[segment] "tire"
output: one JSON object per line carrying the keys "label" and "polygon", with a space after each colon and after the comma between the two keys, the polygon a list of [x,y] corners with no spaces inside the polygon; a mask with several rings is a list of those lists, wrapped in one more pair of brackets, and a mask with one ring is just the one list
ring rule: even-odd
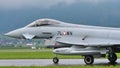
{"label": "tire", "polygon": [[54,57],[53,60],[54,64],[57,64],[59,61],[60,60],[56,57]]}
{"label": "tire", "polygon": [[111,63],[115,63],[117,59],[117,55],[114,53],[108,55],[108,59],[110,62]]}
{"label": "tire", "polygon": [[94,60],[94,57],[92,56],[85,56],[84,61],[87,65],[89,65],[93,64]]}

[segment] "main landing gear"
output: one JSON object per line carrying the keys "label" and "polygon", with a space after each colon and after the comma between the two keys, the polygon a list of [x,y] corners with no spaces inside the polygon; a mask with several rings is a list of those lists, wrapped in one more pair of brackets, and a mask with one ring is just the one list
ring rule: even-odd
{"label": "main landing gear", "polygon": [[112,65],[113,64],[116,62],[117,58],[117,56],[112,48],[109,48],[108,57],[108,59]]}
{"label": "main landing gear", "polygon": [[[115,64],[115,63],[117,59],[117,55],[114,53],[109,53],[108,55],[108,59],[110,62],[110,64]],[[90,65],[94,63],[94,57],[91,55],[87,55],[89,56],[85,56],[84,61],[87,65]]]}
{"label": "main landing gear", "polygon": [[90,55],[86,56],[85,55],[84,62],[88,65],[89,65],[93,64],[94,60],[94,57]]}
{"label": "main landing gear", "polygon": [[116,54],[115,53],[112,53],[108,54],[108,59],[110,62],[110,63],[114,64],[116,62],[117,58]]}
{"label": "main landing gear", "polygon": [[[108,55],[108,59],[110,62],[110,64],[115,64],[115,63],[117,59],[117,55],[114,53],[109,53]],[[91,55],[87,55],[89,56],[85,56],[84,61],[87,65],[90,65],[94,63],[94,57]]]}

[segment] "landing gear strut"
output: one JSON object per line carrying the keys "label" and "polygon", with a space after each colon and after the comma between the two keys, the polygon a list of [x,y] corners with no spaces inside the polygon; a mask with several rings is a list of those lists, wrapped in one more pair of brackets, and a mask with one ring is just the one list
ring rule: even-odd
{"label": "landing gear strut", "polygon": [[94,57],[90,55],[89,56],[85,56],[84,61],[87,65],[89,65],[93,64],[94,60]]}
{"label": "landing gear strut", "polygon": [[55,54],[56,58],[55,56],[53,59],[54,64],[58,64],[59,60],[57,57],[57,54],[56,56]]}

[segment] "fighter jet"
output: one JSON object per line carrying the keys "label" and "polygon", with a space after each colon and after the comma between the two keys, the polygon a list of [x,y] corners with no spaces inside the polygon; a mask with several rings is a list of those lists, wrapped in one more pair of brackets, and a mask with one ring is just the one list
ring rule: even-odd
{"label": "fighter jet", "polygon": [[107,57],[110,62],[111,63],[115,63],[117,59],[117,57],[116,53],[120,52],[120,28],[116,28],[104,27],[95,26],[81,25],[68,23],[52,19],[43,18],[45,19],[41,19],[37,20],[22,28],[17,29],[9,32],[4,35],[6,35],[10,37],[21,39],[45,39],[49,40],[49,41],[46,46],[47,47],[49,47],[54,48],[53,52],[55,55],[54,59],[53,57],[53,61],[56,65],[59,61],[59,58],[57,56],[58,54],[63,55],[79,55],[84,56],[84,62],[88,65],[93,64],[94,60],[94,58],[97,58],[106,57],[107,54]]}

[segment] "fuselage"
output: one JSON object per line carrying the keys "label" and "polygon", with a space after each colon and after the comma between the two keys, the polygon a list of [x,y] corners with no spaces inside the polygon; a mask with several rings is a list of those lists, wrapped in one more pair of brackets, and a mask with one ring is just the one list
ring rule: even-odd
{"label": "fuselage", "polygon": [[103,27],[93,26],[81,25],[66,23],[60,21],[48,19],[42,19],[35,21],[32,23],[22,28],[17,29],[10,32],[6,34],[8,36],[21,39],[50,39],[57,36],[70,36],[80,38],[88,37],[94,39],[94,38],[99,39],[104,39],[102,40],[106,39],[105,40],[109,39],[108,43],[107,41],[108,44],[111,43],[111,39],[112,41],[116,41],[117,39],[117,43],[115,42],[117,45],[118,43],[118,42],[120,39],[120,28],[115,28]]}
{"label": "fuselage", "polygon": [[[34,37],[37,38],[43,38],[44,39],[52,37],[58,35],[64,36],[68,34],[67,33],[67,32],[71,32],[73,34],[69,34],[69,35],[81,37],[82,36],[96,37],[100,38],[104,38],[111,39],[109,38],[114,39],[118,39],[116,40],[120,39],[120,35],[119,37],[120,33],[120,30],[117,30],[113,29],[115,30],[111,29],[101,29],[87,28],[73,27],[23,27],[25,28],[18,29],[12,32],[17,32],[13,35],[19,38],[22,38],[23,36],[23,34],[28,33],[36,36]],[[65,32],[66,34],[64,35],[65,34],[61,34]]]}

